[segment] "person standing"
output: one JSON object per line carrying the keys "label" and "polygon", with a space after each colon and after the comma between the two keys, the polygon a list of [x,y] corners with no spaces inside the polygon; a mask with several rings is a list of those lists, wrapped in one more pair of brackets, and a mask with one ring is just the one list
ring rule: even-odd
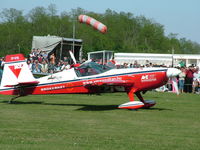
{"label": "person standing", "polygon": [[50,63],[54,65],[55,65],[56,58],[54,53],[53,52],[50,56]]}
{"label": "person standing", "polygon": [[182,93],[183,93],[184,86],[186,74],[185,72],[185,68],[183,66],[181,69],[181,73],[179,75],[178,86],[179,84],[179,92]]}
{"label": "person standing", "polygon": [[50,74],[54,73],[55,69],[55,66],[52,61],[48,64],[48,73],[52,73]]}
{"label": "person standing", "polygon": [[192,91],[193,87],[192,89],[193,83],[193,79],[194,75],[193,75],[195,71],[194,68],[194,66],[189,66],[189,67],[186,71],[186,76],[185,80],[186,88],[186,92],[192,93]]}
{"label": "person standing", "polygon": [[55,72],[60,72],[61,71],[61,67],[62,67],[60,60],[56,65],[55,68]]}
{"label": "person standing", "polygon": [[41,66],[41,72],[44,73],[48,73],[48,65],[46,60],[43,60]]}
{"label": "person standing", "polygon": [[34,64],[32,66],[32,72],[35,73],[41,73],[41,66],[38,61],[39,60],[35,60]]}
{"label": "person standing", "polygon": [[61,71],[70,69],[70,66],[67,61],[65,62],[63,62],[63,64],[61,68]]}
{"label": "person standing", "polygon": [[200,78],[200,74],[199,67],[197,66],[193,75],[194,75],[193,82],[193,93],[198,93],[199,92]]}
{"label": "person standing", "polygon": [[31,63],[31,60],[27,60],[27,63],[28,67],[32,73],[32,67],[33,63]]}

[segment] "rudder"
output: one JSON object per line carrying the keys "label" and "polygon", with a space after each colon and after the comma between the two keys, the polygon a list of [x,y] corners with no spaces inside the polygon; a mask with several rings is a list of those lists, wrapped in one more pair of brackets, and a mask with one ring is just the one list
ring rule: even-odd
{"label": "rudder", "polygon": [[33,76],[33,75],[28,67],[28,66],[24,57],[23,54],[15,54],[13,55],[7,55],[5,58],[5,62],[2,77],[1,84],[1,88],[6,87],[12,87],[18,85],[35,84],[39,83],[38,82]]}

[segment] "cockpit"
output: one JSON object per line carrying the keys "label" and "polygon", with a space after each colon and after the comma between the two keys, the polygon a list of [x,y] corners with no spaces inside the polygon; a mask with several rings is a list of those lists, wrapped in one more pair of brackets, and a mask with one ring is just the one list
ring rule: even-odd
{"label": "cockpit", "polygon": [[105,65],[101,65],[94,62],[85,62],[87,63],[83,63],[80,67],[75,68],[75,71],[78,77],[88,76],[100,74],[109,70],[113,68],[111,68]]}

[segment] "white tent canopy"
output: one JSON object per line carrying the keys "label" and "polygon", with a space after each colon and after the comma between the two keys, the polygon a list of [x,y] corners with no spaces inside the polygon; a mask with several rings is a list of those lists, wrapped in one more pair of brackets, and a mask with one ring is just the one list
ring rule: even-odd
{"label": "white tent canopy", "polygon": [[49,36],[33,36],[32,47],[32,49],[39,49],[43,51],[46,51],[48,53],[52,51],[56,46],[64,41],[74,42],[72,41],[82,43],[82,40],[80,39],[65,38],[63,37],[53,36],[47,35]]}
{"label": "white tent canopy", "polygon": [[33,36],[32,47],[32,49],[39,49],[48,53],[52,51],[63,39],[61,37],[53,36]]}
{"label": "white tent canopy", "polygon": [[40,50],[48,53],[48,54],[56,50],[57,56],[60,56],[60,60],[63,56],[65,56],[67,51],[72,50],[77,60],[79,60],[81,58],[82,52],[82,39],[65,38],[63,37],[53,36],[47,35],[49,36],[33,36],[32,45],[32,49],[40,49]]}

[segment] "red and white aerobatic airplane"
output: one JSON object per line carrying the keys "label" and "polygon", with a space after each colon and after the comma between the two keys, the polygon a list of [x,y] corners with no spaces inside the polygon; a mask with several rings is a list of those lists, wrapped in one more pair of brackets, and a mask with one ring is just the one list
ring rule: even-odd
{"label": "red and white aerobatic airplane", "polygon": [[[0,88],[0,94],[9,95],[15,95],[19,96],[43,94],[53,94],[84,93],[98,93],[103,92],[105,88],[112,87],[123,87],[125,92],[127,92],[130,102],[121,105],[117,108],[129,109],[148,108],[153,106],[156,103],[153,101],[144,100],[142,96],[141,97],[141,92],[145,92],[148,90],[154,89],[163,85],[167,83],[169,77],[173,77],[177,76],[181,72],[177,69],[173,68],[140,68],[112,69],[106,66],[100,65],[94,62],[84,62],[81,66],[46,76],[36,79],[33,75],[29,69],[25,59],[22,54],[17,54],[13,55],[8,55],[5,57],[5,61],[3,73]],[[140,101],[134,101],[134,94],[138,97]],[[10,102],[12,102],[13,98]]]}

